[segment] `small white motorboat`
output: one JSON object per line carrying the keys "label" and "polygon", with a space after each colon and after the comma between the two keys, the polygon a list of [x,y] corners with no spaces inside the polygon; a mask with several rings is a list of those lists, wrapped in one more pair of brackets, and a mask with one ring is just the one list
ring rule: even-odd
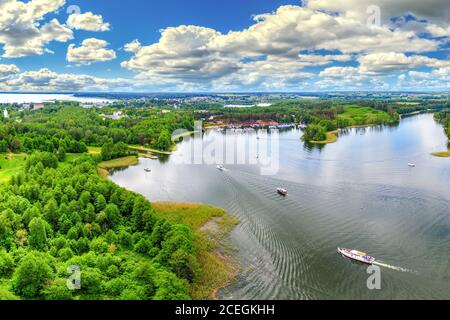
{"label": "small white motorboat", "polygon": [[288,191],[285,189],[280,187],[280,188],[277,189],[278,194],[285,196],[289,195],[288,194]]}
{"label": "small white motorboat", "polygon": [[416,167],[416,164],[412,163],[408,163],[408,166],[411,167]]}
{"label": "small white motorboat", "polygon": [[151,172],[152,170],[148,168],[144,169],[145,172]]}
{"label": "small white motorboat", "polygon": [[348,258],[365,264],[369,264],[372,265],[376,260],[375,258],[363,252],[356,250],[347,249],[343,248],[338,248],[338,253],[339,253],[343,256]]}
{"label": "small white motorboat", "polygon": [[225,169],[222,165],[218,165],[217,168],[219,171],[224,171]]}

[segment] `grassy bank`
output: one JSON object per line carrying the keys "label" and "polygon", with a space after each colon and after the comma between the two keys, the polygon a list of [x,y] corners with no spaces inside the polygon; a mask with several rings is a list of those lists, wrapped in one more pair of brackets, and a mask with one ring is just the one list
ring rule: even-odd
{"label": "grassy bank", "polygon": [[338,115],[338,120],[343,121],[350,123],[348,127],[358,125],[368,125],[383,124],[390,123],[392,120],[389,114],[385,112],[367,107],[363,107],[354,105],[356,106],[344,106],[344,113]]}
{"label": "grassy bank", "polygon": [[121,168],[125,168],[131,166],[136,165],[140,162],[139,161],[138,157],[134,156],[130,156],[126,157],[115,159],[108,161],[100,162],[98,166],[101,169],[107,170]]}
{"label": "grassy bank", "polygon": [[448,152],[440,152],[432,153],[433,156],[438,157],[445,158],[450,157],[450,151],[446,151]]}
{"label": "grassy bank", "polygon": [[24,166],[26,160],[27,154],[0,154],[0,184],[8,182],[11,178],[11,177],[19,174]]}
{"label": "grassy bank", "polygon": [[198,131],[189,131],[179,134],[173,136],[172,138],[175,140],[177,140],[184,137],[188,137],[193,135]]}
{"label": "grassy bank", "polygon": [[[25,164],[27,154],[21,153],[23,154],[0,154],[0,184],[3,184],[7,182],[14,176],[19,174],[22,170]],[[103,176],[109,176],[109,170],[120,168],[125,168],[130,166],[137,165],[139,161],[138,157],[134,156],[130,156],[128,157],[120,158],[102,162],[98,164],[99,169],[99,173]],[[65,161],[61,164],[68,164],[77,159],[78,159],[85,154],[67,154]],[[97,148],[89,148],[88,154],[92,155],[96,155],[98,151]],[[154,156],[148,155],[140,155],[143,157],[155,158]]]}
{"label": "grassy bank", "polygon": [[158,157],[151,154],[145,153],[139,153],[139,157],[149,159],[154,159],[152,160],[159,159]]}
{"label": "grassy bank", "polygon": [[154,203],[153,206],[158,214],[172,222],[184,224],[189,226],[195,231],[195,243],[197,251],[197,256],[201,269],[200,275],[191,288],[190,293],[191,297],[196,300],[215,299],[218,289],[222,288],[229,284],[235,277],[238,271],[237,265],[230,257],[230,249],[225,246],[223,240],[236,225],[238,221],[227,214],[224,210],[205,205],[180,203]]}
{"label": "grassy bank", "polygon": [[131,145],[128,147],[132,150],[134,150],[143,153],[150,153],[166,155],[171,155],[171,152],[162,151],[154,149],[141,146],[135,146]]}
{"label": "grassy bank", "polygon": [[99,155],[101,153],[101,149],[103,148],[99,147],[95,147],[89,146],[88,149],[88,153],[92,155]]}

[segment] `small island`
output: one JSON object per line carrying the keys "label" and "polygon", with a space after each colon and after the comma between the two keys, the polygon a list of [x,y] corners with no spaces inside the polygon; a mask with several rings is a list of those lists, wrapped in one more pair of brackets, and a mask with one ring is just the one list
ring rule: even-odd
{"label": "small island", "polygon": [[326,132],[326,130],[322,127],[318,125],[308,125],[305,130],[305,134],[300,138],[305,142],[311,144],[324,145],[329,144],[336,143],[338,139],[338,135],[339,131],[337,130]]}
{"label": "small island", "polygon": [[326,112],[318,112],[313,116],[309,118],[304,134],[301,139],[305,142],[311,144],[318,144],[323,145],[337,142],[338,136],[340,130],[346,128],[361,127],[377,125],[394,124],[400,122],[400,115],[391,108],[388,108],[386,111],[374,109],[374,108],[349,105],[350,106],[336,107],[332,108]]}
{"label": "small island", "polygon": [[436,157],[445,158],[450,157],[450,151],[445,151],[447,152],[440,152],[432,153],[432,155]]}

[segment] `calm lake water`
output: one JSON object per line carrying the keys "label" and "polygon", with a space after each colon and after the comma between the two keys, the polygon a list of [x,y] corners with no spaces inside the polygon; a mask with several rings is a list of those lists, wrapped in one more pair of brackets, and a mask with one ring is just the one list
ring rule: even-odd
{"label": "calm lake water", "polygon": [[[202,138],[186,138],[172,156],[158,160],[141,159],[140,165],[115,173],[110,179],[122,186],[142,194],[152,201],[202,202],[221,207],[240,219],[240,224],[229,237],[241,265],[241,273],[233,284],[221,292],[222,299],[381,299],[450,298],[450,159],[430,157],[431,152],[447,150],[447,141],[442,127],[435,122],[431,113],[404,119],[399,126],[353,129],[341,135],[338,142],[320,149],[306,147],[299,139],[302,133],[298,129],[280,133],[280,172],[274,176],[261,176],[258,165],[226,166],[226,171],[218,171],[215,165],[180,165],[176,160],[189,150],[193,140]],[[376,257],[382,264],[382,290],[367,290],[367,267],[342,258],[335,252],[338,246],[363,250]],[[285,198],[277,195],[276,188],[280,186],[287,188],[290,194]],[[216,131],[208,131],[203,139],[223,134]],[[239,133],[251,139],[257,139],[252,133]],[[416,168],[407,167],[409,162],[416,163]],[[152,168],[152,173],[145,173],[143,168]]]}
{"label": "calm lake water", "polygon": [[53,94],[31,93],[0,93],[0,103],[40,103],[57,100],[62,101],[75,101],[83,103],[88,103],[107,102],[111,100],[101,98],[91,97],[77,97],[73,95],[69,94]]}

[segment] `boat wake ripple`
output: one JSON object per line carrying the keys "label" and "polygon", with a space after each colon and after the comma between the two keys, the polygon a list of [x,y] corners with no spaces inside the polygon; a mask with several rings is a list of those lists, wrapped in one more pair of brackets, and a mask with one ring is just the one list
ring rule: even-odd
{"label": "boat wake ripple", "polygon": [[391,265],[378,261],[377,261],[373,263],[375,265],[386,268],[401,272],[416,274],[418,275],[419,273],[420,272],[416,271],[400,267]]}

